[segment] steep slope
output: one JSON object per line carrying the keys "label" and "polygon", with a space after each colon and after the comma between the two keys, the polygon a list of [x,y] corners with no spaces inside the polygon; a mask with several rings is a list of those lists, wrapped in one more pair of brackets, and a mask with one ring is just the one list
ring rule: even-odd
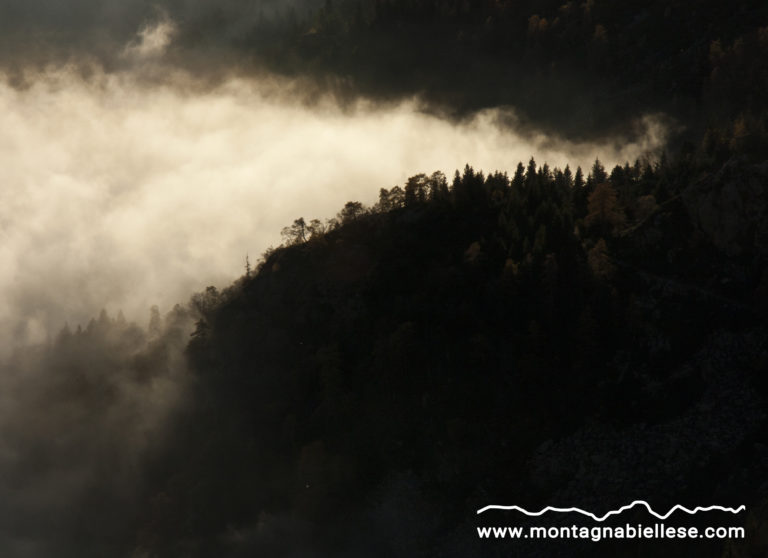
{"label": "steep slope", "polygon": [[[316,222],[305,232],[302,219],[285,230],[289,245],[266,254],[258,269],[222,293],[211,288],[192,299],[200,318],[188,352],[196,380],[196,406],[179,427],[176,464],[155,500],[142,539],[144,547],[165,556],[182,548],[191,556],[264,552],[285,555],[464,555],[535,555],[538,547],[493,545],[476,539],[474,510],[498,500],[528,506],[579,504],[601,513],[636,499],[652,499],[655,506],[753,503],[765,493],[760,471],[765,465],[765,330],[760,325],[765,305],[764,256],[747,241],[736,256],[717,249],[717,241],[694,215],[690,190],[690,167],[672,165],[618,167],[609,175],[597,161],[587,180],[531,163],[512,178],[465,169],[449,187],[442,174],[414,176],[403,189],[383,190],[378,206],[367,211],[351,202],[327,228]],[[595,547],[570,545],[568,555],[594,555]],[[717,556],[723,543],[714,542],[696,549]],[[670,556],[693,551],[691,545],[666,550]],[[607,543],[599,549],[609,555],[617,549]]]}

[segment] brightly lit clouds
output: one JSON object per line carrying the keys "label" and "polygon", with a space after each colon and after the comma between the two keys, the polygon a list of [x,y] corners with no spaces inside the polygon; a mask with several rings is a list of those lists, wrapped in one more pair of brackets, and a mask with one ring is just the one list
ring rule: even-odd
{"label": "brightly lit clouds", "polygon": [[94,69],[87,79],[61,68],[28,76],[28,87],[16,88],[0,80],[0,165],[4,182],[0,194],[0,323],[6,338],[17,343],[43,339],[65,323],[83,322],[104,307],[113,313],[122,308],[128,317],[143,322],[152,303],[166,308],[210,284],[225,285],[242,272],[246,252],[254,259],[270,245],[279,243],[279,230],[298,216],[329,218],[349,199],[373,203],[380,188],[402,183],[409,175],[441,169],[448,175],[468,162],[478,169],[513,171],[518,161],[526,162],[532,156],[551,165],[588,165],[597,155],[607,164],[633,159],[662,145],[664,129],[651,118],[639,121],[645,130],[640,142],[622,147],[556,142],[543,136],[523,137],[497,123],[502,109],[486,111],[458,124],[419,112],[416,100],[381,107],[364,101],[342,110],[328,98],[309,105],[284,92],[297,90],[297,85],[270,78],[230,79],[214,87],[193,87],[194,77],[179,74],[162,80],[145,79],[144,68],[168,48],[174,34],[172,21],[143,27],[124,55],[134,59],[134,68],[110,74]]}

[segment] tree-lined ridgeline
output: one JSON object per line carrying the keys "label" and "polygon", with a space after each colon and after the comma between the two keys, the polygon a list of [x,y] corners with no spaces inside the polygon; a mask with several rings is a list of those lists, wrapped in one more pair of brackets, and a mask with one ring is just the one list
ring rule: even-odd
{"label": "tree-lined ridgeline", "polygon": [[[141,541],[158,556],[184,550],[195,556],[226,552],[362,553],[387,556],[465,548],[463,555],[488,555],[489,546],[477,546],[469,512],[511,494],[520,506],[574,499],[607,509],[652,492],[656,506],[713,501],[727,487],[728,498],[752,504],[765,501],[753,488],[763,467],[765,374],[766,250],[760,221],[745,212],[741,232],[724,225],[714,200],[753,195],[748,182],[766,177],[765,167],[733,160],[716,172],[707,172],[684,157],[605,169],[598,160],[588,172],[521,163],[513,174],[479,172],[468,165],[450,181],[440,172],[416,175],[401,186],[382,191],[374,208],[351,201],[330,221],[297,219],[283,231],[286,245],[266,252],[256,269],[222,292],[211,287],[192,300],[198,322],[187,352],[195,384],[195,398],[166,481],[155,495]],[[689,549],[682,543],[657,556],[681,556]],[[619,548],[608,543],[588,555],[610,555]],[[724,542],[705,544],[707,552],[718,553]],[[240,538],[222,538],[229,528]],[[677,456],[683,442],[687,457]]]}

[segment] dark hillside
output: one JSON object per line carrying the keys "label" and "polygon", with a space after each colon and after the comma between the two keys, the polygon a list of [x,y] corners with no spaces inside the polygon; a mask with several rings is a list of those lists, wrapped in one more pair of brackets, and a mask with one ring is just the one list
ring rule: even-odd
{"label": "dark hillside", "polygon": [[[766,254],[758,220],[743,216],[743,234],[723,251],[712,198],[746,190],[721,173],[699,174],[680,164],[619,166],[609,174],[597,161],[587,179],[531,162],[512,176],[478,173],[468,166],[449,186],[441,174],[414,176],[403,189],[382,190],[379,205],[367,210],[352,201],[328,225],[299,219],[284,231],[288,244],[267,254],[257,269],[220,294],[212,287],[192,300],[201,318],[188,350],[196,378],[198,404],[183,424],[176,471],[162,488],[164,529],[145,528],[145,545],[165,556],[184,548],[192,556],[262,552],[301,556],[508,555],[511,547],[476,540],[474,511],[497,500],[526,505],[575,501],[600,511],[652,496],[659,510],[680,503],[696,505],[726,498],[725,504],[765,502],[765,368]],[[719,555],[722,543],[662,548],[662,556]],[[739,175],[765,178],[765,169],[743,163]],[[594,555],[595,547],[571,547],[571,555]],[[522,557],[535,549],[515,546]],[[606,557],[617,550],[606,542]]]}

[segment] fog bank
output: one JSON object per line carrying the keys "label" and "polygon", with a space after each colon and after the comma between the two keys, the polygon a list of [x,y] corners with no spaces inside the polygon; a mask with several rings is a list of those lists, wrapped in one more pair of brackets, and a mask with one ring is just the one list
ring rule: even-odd
{"label": "fog bank", "polygon": [[[349,199],[373,203],[380,187],[393,187],[415,173],[442,170],[449,175],[468,162],[480,170],[513,170],[518,162],[531,158],[554,165],[589,166],[596,156],[608,165],[634,159],[658,148],[664,140],[664,126],[649,116],[637,122],[644,130],[640,142],[621,146],[557,143],[544,136],[523,139],[506,126],[514,113],[503,109],[487,110],[458,125],[420,112],[418,100],[382,107],[364,100],[342,110],[329,99],[320,99],[312,106],[291,99],[296,83],[233,79],[215,88],[196,91],[182,77],[153,85],[129,72],[110,74],[95,72],[87,80],[63,69],[34,75],[22,90],[0,80],[0,126],[3,130],[0,153],[3,176],[0,204],[0,332],[13,345],[44,340],[68,322],[74,327],[106,308],[113,314],[122,309],[128,318],[145,322],[150,305],[159,304],[164,311],[209,284],[224,285],[242,273],[247,253],[253,262],[268,246],[280,244],[279,230],[298,216],[329,218]],[[156,29],[146,33],[127,55],[146,55],[165,41]]]}

